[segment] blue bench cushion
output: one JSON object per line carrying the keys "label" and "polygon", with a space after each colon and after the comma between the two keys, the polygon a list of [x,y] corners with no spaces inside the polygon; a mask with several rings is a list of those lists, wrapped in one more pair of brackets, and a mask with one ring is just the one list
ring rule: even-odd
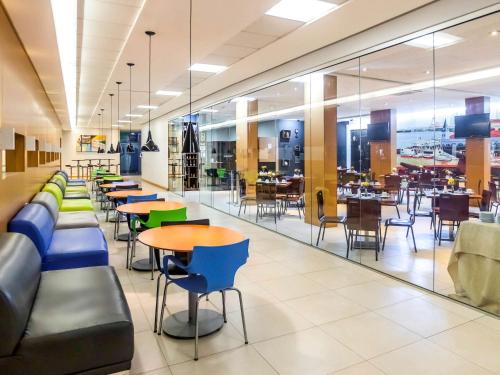
{"label": "blue bench cushion", "polygon": [[102,231],[98,228],[76,228],[74,229],[67,229],[55,230],[53,235],[51,244],[42,260],[42,271],[51,270],[108,265],[108,255],[107,244]]}

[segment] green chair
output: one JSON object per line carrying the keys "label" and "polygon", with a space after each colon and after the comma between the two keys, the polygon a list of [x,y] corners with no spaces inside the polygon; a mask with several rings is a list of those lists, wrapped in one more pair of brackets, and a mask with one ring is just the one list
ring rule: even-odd
{"label": "green chair", "polygon": [[49,183],[43,187],[42,191],[51,193],[56,199],[58,203],[59,207],[59,211],[63,212],[74,211],[94,211],[92,203],[90,199],[64,199],[61,191],[57,185]]}
{"label": "green chair", "polygon": [[64,185],[65,189],[65,192],[71,193],[75,192],[76,193],[88,193],[88,190],[86,186],[68,186],[66,181],[63,176],[59,175],[56,174],[51,178],[60,182]]}
{"label": "green chair", "polygon": [[[133,240],[129,269],[131,269],[132,260],[135,255],[137,233],[145,230],[162,226],[162,222],[183,221],[187,220],[187,207],[177,209],[161,211],[162,210],[154,210],[150,211],[147,221],[142,220],[140,217],[134,217],[131,221],[132,238]],[[149,255],[151,260],[151,280],[154,280],[154,275],[155,263],[153,255],[153,249],[149,248]],[[140,228],[137,227],[137,223],[140,223]]]}

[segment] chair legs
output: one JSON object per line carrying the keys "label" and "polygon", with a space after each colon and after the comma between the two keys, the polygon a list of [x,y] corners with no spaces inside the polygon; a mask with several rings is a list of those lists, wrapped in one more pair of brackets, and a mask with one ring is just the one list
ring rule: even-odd
{"label": "chair legs", "polygon": [[160,272],[157,279],[156,292],[155,314],[154,328],[154,332],[156,333],[157,332],[158,322],[158,310],[159,290],[161,278],[161,276],[164,274]]}
{"label": "chair legs", "polygon": [[164,288],[162,302],[160,309],[159,327],[157,332],[159,336],[160,335],[162,334],[162,329],[163,321],[164,311],[166,304],[167,289],[169,285],[171,282],[167,280],[166,281]]}
{"label": "chair legs", "polygon": [[320,225],[317,239],[316,246],[320,245],[319,244],[319,241],[321,233],[322,228],[324,224],[324,223],[321,222]]}

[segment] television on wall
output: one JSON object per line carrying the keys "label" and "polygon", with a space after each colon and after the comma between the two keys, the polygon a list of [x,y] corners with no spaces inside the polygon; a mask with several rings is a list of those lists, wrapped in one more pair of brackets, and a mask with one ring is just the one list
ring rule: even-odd
{"label": "television on wall", "polygon": [[368,124],[367,129],[367,137],[369,142],[372,141],[390,141],[390,126],[388,122],[381,122],[377,123],[374,123]]}
{"label": "television on wall", "polygon": [[490,113],[485,113],[483,114],[476,114],[460,116],[455,116],[455,138],[486,138],[490,137],[491,126],[490,121]]}

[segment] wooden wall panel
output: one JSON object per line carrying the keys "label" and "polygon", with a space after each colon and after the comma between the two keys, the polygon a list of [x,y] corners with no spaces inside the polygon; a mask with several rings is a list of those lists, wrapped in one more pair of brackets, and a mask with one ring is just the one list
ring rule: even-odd
{"label": "wooden wall panel", "polygon": [[[27,136],[34,136],[42,144],[46,142],[56,143],[62,134],[59,120],[27,55],[1,4],[0,5],[0,127],[14,128],[19,140]],[[22,145],[18,144],[17,152],[22,152],[21,157],[16,159],[16,168],[20,172],[4,172],[0,176],[0,232],[5,231],[9,220],[27,202],[40,190],[43,185],[58,168],[58,162],[51,162],[27,169],[27,156],[25,150],[20,151]]]}
{"label": "wooden wall panel", "polygon": [[255,194],[255,184],[257,179],[259,151],[258,138],[258,122],[252,122],[247,120],[247,116],[252,116],[258,114],[258,100],[252,101],[242,101],[236,103],[236,161],[237,169],[240,173],[241,178],[245,178],[247,183],[247,193],[251,194]]}
{"label": "wooden wall panel", "polygon": [[397,163],[397,134],[396,111],[391,109],[387,109],[385,110],[378,110],[370,112],[370,123],[388,122],[390,126],[390,141],[376,142],[370,142],[370,167],[375,177],[375,179],[380,180],[380,176],[392,173],[392,168],[396,167]]}

